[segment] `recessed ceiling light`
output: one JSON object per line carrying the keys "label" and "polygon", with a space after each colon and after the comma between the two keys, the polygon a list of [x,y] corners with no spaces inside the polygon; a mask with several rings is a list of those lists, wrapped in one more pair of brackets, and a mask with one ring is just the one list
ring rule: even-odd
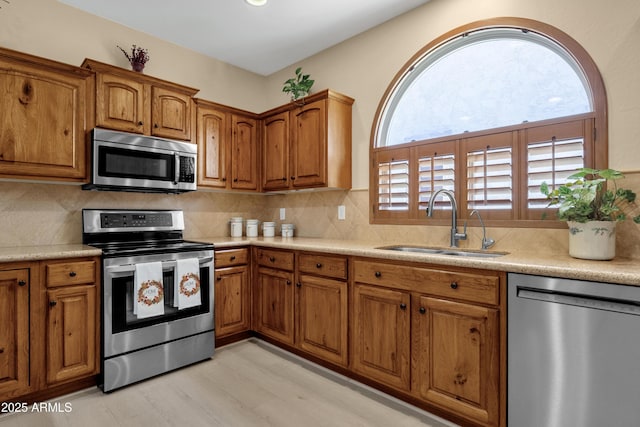
{"label": "recessed ceiling light", "polygon": [[266,5],[267,1],[268,0],[245,0],[246,3],[253,6],[262,6]]}

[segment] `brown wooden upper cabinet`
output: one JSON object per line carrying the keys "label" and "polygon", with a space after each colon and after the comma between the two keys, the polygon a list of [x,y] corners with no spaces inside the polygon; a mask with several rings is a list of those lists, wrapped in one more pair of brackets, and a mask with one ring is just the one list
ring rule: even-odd
{"label": "brown wooden upper cabinet", "polygon": [[93,126],[93,100],[95,83],[93,73],[80,68],[10,50],[0,48],[0,153],[0,176],[8,178],[46,179],[80,182],[86,180],[85,131]]}
{"label": "brown wooden upper cabinet", "polygon": [[258,116],[251,113],[201,99],[195,99],[196,109],[196,138],[198,146],[198,187],[232,190],[251,190],[255,191],[259,189],[259,169]]}
{"label": "brown wooden upper cabinet", "polygon": [[88,59],[81,66],[96,72],[96,126],[104,128],[174,139],[191,140],[192,98],[199,90]]}
{"label": "brown wooden upper cabinet", "polygon": [[263,113],[263,190],[271,191],[320,187],[351,189],[351,131],[353,99],[330,90],[325,90],[306,98],[303,105],[292,103]]}

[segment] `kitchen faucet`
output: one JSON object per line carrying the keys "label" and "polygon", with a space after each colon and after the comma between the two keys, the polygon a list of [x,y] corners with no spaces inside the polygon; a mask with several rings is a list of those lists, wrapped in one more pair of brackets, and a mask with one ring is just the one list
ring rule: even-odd
{"label": "kitchen faucet", "polygon": [[[481,250],[485,250],[489,248],[495,244],[495,240],[490,238],[486,238],[486,231],[485,226],[479,211],[477,210],[473,210],[470,215],[469,218],[470,218],[475,214],[477,214],[480,223],[482,227],[483,235],[481,246]],[[465,221],[465,222],[464,228],[464,232],[466,235],[467,221]]]}
{"label": "kitchen faucet", "polygon": [[450,243],[450,247],[458,247],[458,240],[466,240],[467,236],[466,231],[462,233],[458,233],[457,228],[457,205],[454,194],[452,191],[445,189],[440,189],[433,194],[430,199],[428,204],[427,213],[427,217],[432,217],[433,211],[433,207],[435,200],[438,195],[442,194],[448,197],[452,208]]}

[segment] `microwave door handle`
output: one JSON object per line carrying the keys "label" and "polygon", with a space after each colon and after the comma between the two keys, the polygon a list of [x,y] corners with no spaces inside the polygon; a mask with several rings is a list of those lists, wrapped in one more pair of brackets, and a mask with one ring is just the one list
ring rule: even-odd
{"label": "microwave door handle", "polygon": [[179,182],[180,172],[180,154],[178,153],[174,153],[175,164],[174,177],[174,183],[176,186]]}

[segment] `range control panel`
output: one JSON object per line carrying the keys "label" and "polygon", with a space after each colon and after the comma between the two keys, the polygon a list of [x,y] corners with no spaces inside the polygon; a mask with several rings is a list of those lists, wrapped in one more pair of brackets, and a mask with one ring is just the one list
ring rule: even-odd
{"label": "range control panel", "polygon": [[104,213],[100,214],[100,220],[101,228],[105,229],[114,228],[131,228],[154,227],[170,227],[173,225],[172,218],[172,214],[168,212],[155,212],[151,213],[137,212],[121,212],[119,213]]}

